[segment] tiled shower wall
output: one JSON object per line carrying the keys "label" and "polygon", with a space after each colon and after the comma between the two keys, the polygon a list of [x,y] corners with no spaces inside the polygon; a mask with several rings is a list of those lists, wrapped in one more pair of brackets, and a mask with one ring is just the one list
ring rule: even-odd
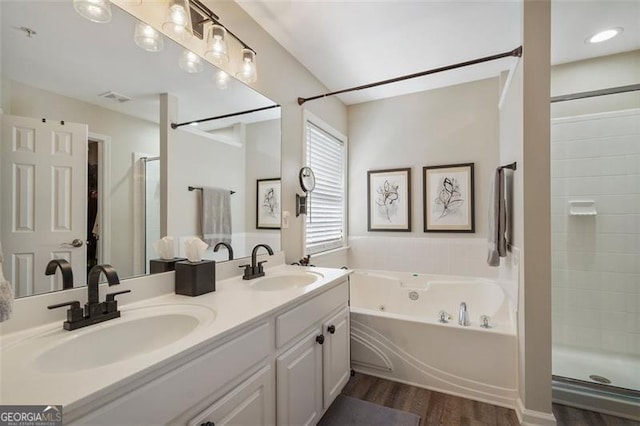
{"label": "tiled shower wall", "polygon": [[[636,356],[640,355],[640,109],[553,120],[551,140],[552,202],[552,270],[553,343]],[[596,215],[575,216],[569,213],[569,203],[573,201],[595,201]]]}

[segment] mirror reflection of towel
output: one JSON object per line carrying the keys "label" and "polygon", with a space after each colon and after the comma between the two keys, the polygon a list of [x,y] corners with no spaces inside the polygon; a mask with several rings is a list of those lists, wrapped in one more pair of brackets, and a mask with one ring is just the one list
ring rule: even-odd
{"label": "mirror reflection of towel", "polygon": [[231,221],[230,190],[217,188],[204,187],[202,191],[201,231],[203,240],[211,247],[220,242],[231,243],[231,233],[232,235]]}

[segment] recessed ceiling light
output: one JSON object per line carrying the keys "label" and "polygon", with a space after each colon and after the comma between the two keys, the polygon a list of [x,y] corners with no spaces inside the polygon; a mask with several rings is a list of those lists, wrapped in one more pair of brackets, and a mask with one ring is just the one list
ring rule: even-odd
{"label": "recessed ceiling light", "polygon": [[593,35],[586,40],[587,43],[598,43],[606,41],[620,34],[624,29],[620,27],[612,28],[601,31]]}

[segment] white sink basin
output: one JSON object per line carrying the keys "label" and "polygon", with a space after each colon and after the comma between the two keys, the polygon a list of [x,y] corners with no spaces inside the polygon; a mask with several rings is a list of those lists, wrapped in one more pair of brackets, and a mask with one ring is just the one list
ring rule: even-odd
{"label": "white sink basin", "polygon": [[269,275],[251,281],[250,284],[251,289],[259,291],[275,291],[298,287],[306,286],[314,283],[323,277],[322,274],[314,272],[301,272],[297,273],[292,273]]}
{"label": "white sink basin", "polygon": [[21,352],[32,355],[30,363],[33,368],[39,371],[49,373],[65,373],[97,368],[121,361],[171,345],[206,324],[214,320],[215,312],[204,307],[189,305],[160,305],[146,308],[123,310],[120,318],[72,331],[59,330],[30,338],[13,347],[9,351],[17,355]]}

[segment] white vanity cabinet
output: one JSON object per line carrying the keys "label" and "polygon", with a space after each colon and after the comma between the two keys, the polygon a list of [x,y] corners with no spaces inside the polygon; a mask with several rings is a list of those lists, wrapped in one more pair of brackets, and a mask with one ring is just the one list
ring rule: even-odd
{"label": "white vanity cabinet", "polygon": [[[350,372],[348,286],[344,283],[331,290],[277,317],[276,322],[276,341],[287,349],[276,358],[277,412],[278,425],[315,425],[349,380]],[[300,338],[299,330],[304,330]],[[290,340],[294,343],[283,344]]]}
{"label": "white vanity cabinet", "polygon": [[348,283],[344,281],[304,301],[285,307],[278,311],[246,324],[239,330],[220,340],[167,363],[151,380],[132,379],[118,391],[92,401],[77,409],[68,423],[75,425],[84,424],[163,424],[197,426],[220,426],[228,424],[263,425],[315,425],[350,378]]}

